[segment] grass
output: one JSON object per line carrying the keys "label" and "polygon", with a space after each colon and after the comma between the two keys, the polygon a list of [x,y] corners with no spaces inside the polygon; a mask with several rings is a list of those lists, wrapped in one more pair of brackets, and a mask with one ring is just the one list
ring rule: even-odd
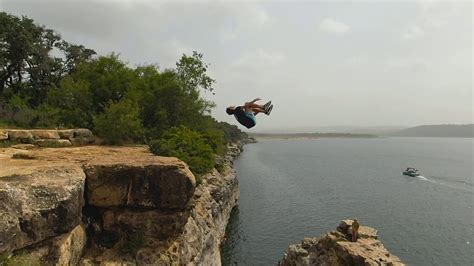
{"label": "grass", "polygon": [[41,261],[37,258],[35,258],[24,253],[14,254],[7,254],[0,256],[0,266],[38,266],[42,265]]}
{"label": "grass", "polygon": [[4,140],[6,141],[0,141],[0,148],[6,148],[16,144],[18,144],[18,143],[8,140]]}

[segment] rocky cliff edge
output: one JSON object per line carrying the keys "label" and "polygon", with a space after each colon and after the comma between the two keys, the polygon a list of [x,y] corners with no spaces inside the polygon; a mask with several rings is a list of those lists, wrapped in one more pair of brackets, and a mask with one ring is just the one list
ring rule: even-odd
{"label": "rocky cliff edge", "polygon": [[144,146],[122,147],[89,146],[70,148],[36,148],[21,147],[0,149],[0,239],[0,261],[6,264],[89,265],[220,265],[219,247],[231,210],[237,202],[239,193],[237,180],[231,165],[232,157],[238,155],[240,148],[236,145],[230,149],[232,153],[225,160],[225,166],[221,172],[214,171],[204,177],[201,185],[196,186],[195,178],[185,163],[175,158],[154,156]]}

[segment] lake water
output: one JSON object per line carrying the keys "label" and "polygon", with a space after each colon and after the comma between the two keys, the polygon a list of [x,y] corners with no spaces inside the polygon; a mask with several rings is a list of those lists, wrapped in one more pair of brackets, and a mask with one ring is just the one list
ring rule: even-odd
{"label": "lake water", "polygon": [[[423,138],[379,138],[371,139],[263,140],[256,144],[245,145],[242,155],[235,163],[240,185],[241,194],[239,205],[233,212],[227,230],[228,239],[222,249],[223,265],[274,265],[281,258],[289,244],[300,243],[304,237],[315,237],[334,229],[342,219],[356,217],[364,224],[378,229],[380,238],[388,249],[407,263],[413,265],[474,265],[473,214],[473,139]],[[418,168],[423,176],[416,178],[401,175],[402,171],[408,166]]]}

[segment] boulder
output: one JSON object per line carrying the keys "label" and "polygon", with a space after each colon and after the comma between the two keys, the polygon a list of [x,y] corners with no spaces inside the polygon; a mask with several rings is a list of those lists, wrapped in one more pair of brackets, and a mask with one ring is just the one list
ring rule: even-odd
{"label": "boulder", "polygon": [[0,141],[8,140],[9,136],[8,138],[8,132],[6,131],[0,130]]}
{"label": "boulder", "polygon": [[70,139],[71,142],[73,146],[81,146],[90,144],[94,143],[94,139],[92,138],[84,137],[80,137],[78,138],[74,138]]}
{"label": "boulder", "polygon": [[68,147],[72,146],[72,144],[69,140],[63,139],[39,139],[34,142],[35,145],[41,147]]}
{"label": "boulder", "polygon": [[91,130],[82,128],[78,129],[73,130],[73,138],[88,138],[92,137],[92,133]]}
{"label": "boulder", "polygon": [[60,137],[57,131],[55,130],[32,130],[30,131],[34,139],[59,139]]}
{"label": "boulder", "polygon": [[[359,228],[358,233],[359,237],[377,239],[378,237],[378,231],[375,229],[370,227],[364,226]],[[336,230],[342,233],[348,237],[348,238],[352,236],[351,227],[353,220],[349,219],[345,219],[347,220],[342,220]]]}
{"label": "boulder", "polygon": [[176,159],[172,162],[167,164],[161,164],[159,157],[150,157],[147,159],[132,161],[126,164],[122,164],[91,162],[84,166],[84,170],[88,180],[86,188],[86,193],[89,204],[98,207],[106,207],[123,206],[154,209],[184,209],[194,192],[196,184],[194,176],[185,163]]}
{"label": "boulder", "polygon": [[26,143],[33,143],[34,140],[31,132],[27,130],[11,130],[9,131],[8,132],[9,140],[17,142]]}
{"label": "boulder", "polygon": [[74,136],[74,129],[65,129],[63,130],[59,130],[57,131],[59,136],[60,136],[61,139],[72,139]]}
{"label": "boulder", "polygon": [[50,166],[38,167],[34,171],[18,170],[13,174],[0,176],[0,226],[0,253],[10,252],[41,241],[54,236],[68,232],[75,228],[81,221],[85,175],[81,168],[73,165],[67,165],[54,167]]}

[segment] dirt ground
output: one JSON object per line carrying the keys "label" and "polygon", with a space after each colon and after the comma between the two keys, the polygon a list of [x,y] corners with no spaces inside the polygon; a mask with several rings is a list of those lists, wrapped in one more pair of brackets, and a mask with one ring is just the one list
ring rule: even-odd
{"label": "dirt ground", "polygon": [[164,157],[156,156],[148,151],[148,147],[143,145],[137,146],[89,146],[58,148],[40,148],[19,144],[21,145],[4,148],[0,148],[0,177],[31,172],[43,167],[75,164],[80,165],[90,162],[98,162],[106,164],[123,163],[137,163],[149,161],[160,164],[165,164],[176,163],[178,159],[171,157]]}

